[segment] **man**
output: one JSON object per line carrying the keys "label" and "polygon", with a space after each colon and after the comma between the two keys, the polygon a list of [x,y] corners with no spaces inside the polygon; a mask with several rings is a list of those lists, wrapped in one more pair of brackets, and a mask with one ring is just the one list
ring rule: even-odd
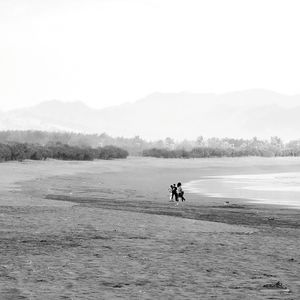
{"label": "man", "polygon": [[174,201],[173,199],[175,195],[175,201],[178,201],[178,197],[176,184],[173,184],[172,189],[172,195],[171,200]]}

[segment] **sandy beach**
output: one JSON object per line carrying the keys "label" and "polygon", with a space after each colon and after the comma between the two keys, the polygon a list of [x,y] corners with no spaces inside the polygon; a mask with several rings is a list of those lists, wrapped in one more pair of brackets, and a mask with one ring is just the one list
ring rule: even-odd
{"label": "sandy beach", "polygon": [[[1,299],[242,299],[298,299],[300,295],[300,211],[283,206],[251,203],[244,199],[213,198],[194,194],[186,194],[187,202],[177,207],[168,202],[168,185],[179,181],[188,182],[203,176],[214,176],[300,172],[300,159],[294,158],[266,159],[262,158],[173,160],[130,158],[126,160],[83,162],[67,162],[50,160],[43,162],[32,161],[4,163],[0,164],[0,222],[1,226],[0,261],[0,283]],[[229,201],[229,205],[224,205],[224,200]]]}

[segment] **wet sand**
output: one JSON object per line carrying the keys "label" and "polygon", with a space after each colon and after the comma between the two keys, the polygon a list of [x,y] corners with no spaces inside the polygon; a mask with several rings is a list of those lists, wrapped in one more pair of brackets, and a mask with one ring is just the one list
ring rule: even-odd
{"label": "wet sand", "polygon": [[300,170],[300,159],[250,159],[175,160],[141,159],[131,158],[125,161],[70,162],[51,161],[41,162],[5,163],[0,165],[0,222],[1,226],[0,261],[0,299],[226,299],[298,299],[300,295],[300,233],[300,211],[282,207],[247,203],[246,199],[230,199],[230,205],[224,205],[224,199],[203,197],[193,194],[187,195],[188,201],[178,207],[168,201],[167,186],[180,180],[186,182],[202,176],[296,171]]}

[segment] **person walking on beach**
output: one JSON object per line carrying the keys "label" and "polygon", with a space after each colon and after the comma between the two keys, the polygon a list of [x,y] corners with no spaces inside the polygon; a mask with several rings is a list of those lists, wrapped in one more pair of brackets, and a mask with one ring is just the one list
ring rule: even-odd
{"label": "person walking on beach", "polygon": [[178,198],[181,198],[182,202],[187,200],[184,198],[184,191],[183,191],[181,182],[178,182],[177,186],[177,190]]}
{"label": "person walking on beach", "polygon": [[173,184],[172,189],[172,194],[171,201],[174,202],[173,198],[175,197],[175,201],[178,201],[178,197],[176,184]]}

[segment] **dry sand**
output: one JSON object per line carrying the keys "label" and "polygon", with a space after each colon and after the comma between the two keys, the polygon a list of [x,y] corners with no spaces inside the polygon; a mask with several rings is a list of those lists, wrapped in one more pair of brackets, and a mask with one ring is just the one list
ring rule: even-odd
{"label": "dry sand", "polygon": [[125,161],[70,162],[57,161],[13,163],[0,164],[0,242],[0,299],[226,299],[300,299],[300,211],[274,206],[248,204],[244,199],[235,199],[230,206],[223,206],[224,199],[214,199],[193,195],[187,195],[188,201],[176,209],[168,200],[167,188],[171,182],[195,180],[201,175],[221,175],[296,171],[300,170],[300,159],[252,159],[168,160],[131,158]]}

